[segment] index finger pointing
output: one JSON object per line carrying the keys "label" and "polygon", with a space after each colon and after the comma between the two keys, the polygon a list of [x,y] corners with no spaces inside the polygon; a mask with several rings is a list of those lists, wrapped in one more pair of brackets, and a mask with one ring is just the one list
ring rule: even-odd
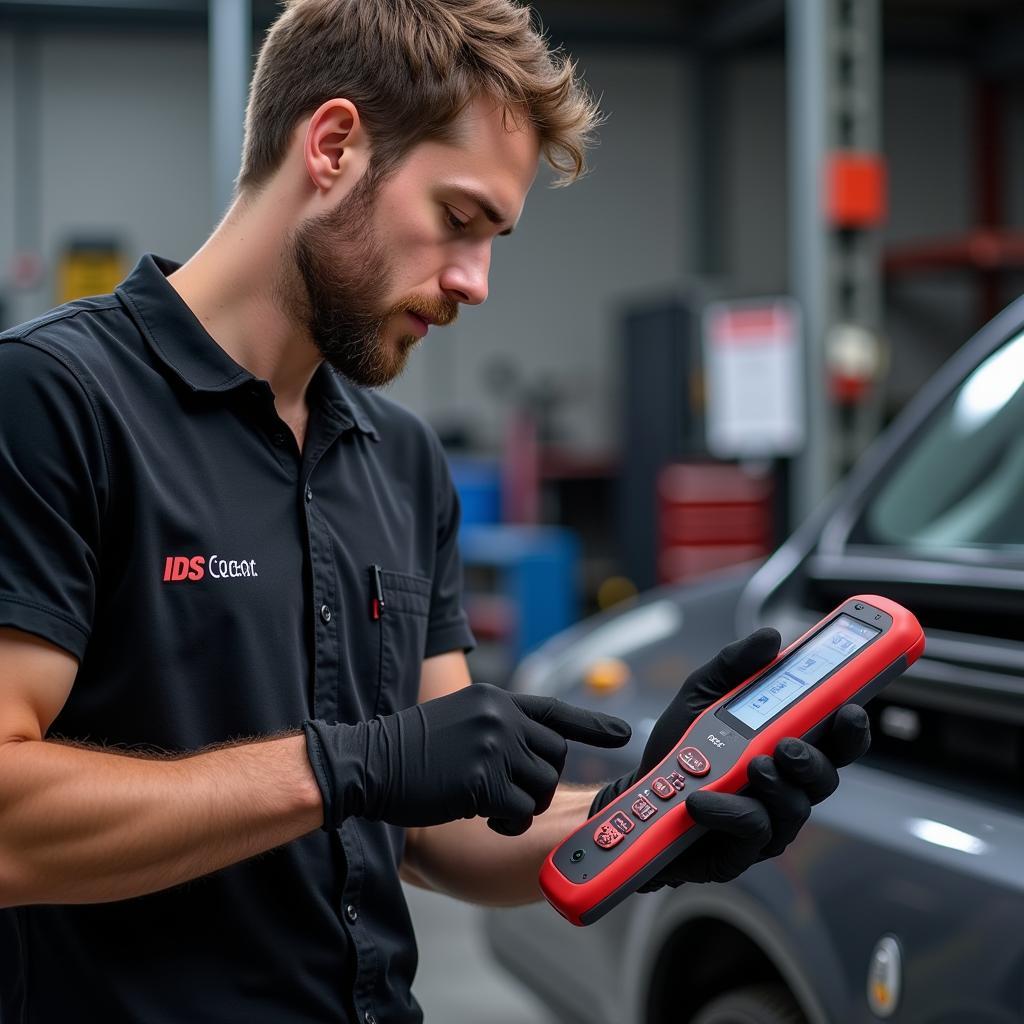
{"label": "index finger pointing", "polygon": [[627,723],[618,718],[570,704],[553,698],[536,695],[517,695],[512,695],[513,702],[531,719],[568,739],[603,748],[614,748],[624,746],[631,738],[631,728]]}

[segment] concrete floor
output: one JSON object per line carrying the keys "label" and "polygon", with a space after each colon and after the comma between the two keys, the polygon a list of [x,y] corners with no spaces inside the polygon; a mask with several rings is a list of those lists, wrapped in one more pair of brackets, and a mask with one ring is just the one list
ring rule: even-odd
{"label": "concrete floor", "polygon": [[480,909],[407,885],[406,893],[418,937],[420,960],[414,992],[424,1011],[426,1024],[480,1024],[484,1019],[489,1024],[557,1024],[554,1017],[526,990],[493,962],[482,934],[482,918]]}

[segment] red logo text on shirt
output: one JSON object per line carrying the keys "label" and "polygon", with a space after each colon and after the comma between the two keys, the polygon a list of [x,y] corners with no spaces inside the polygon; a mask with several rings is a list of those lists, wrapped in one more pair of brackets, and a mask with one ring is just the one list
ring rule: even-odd
{"label": "red logo text on shirt", "polygon": [[181,581],[187,579],[195,581],[201,580],[205,574],[204,564],[206,559],[202,556],[168,556],[165,560],[163,576],[163,582]]}
{"label": "red logo text on shirt", "polygon": [[208,575],[214,579],[231,579],[243,577],[257,577],[259,574],[256,568],[254,559],[229,560],[212,553],[208,559],[204,556],[166,556],[162,578],[164,582],[199,581]]}

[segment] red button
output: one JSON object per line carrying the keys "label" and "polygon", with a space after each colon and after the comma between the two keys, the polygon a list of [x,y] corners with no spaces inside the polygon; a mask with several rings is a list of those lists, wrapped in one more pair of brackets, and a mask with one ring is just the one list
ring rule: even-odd
{"label": "red button", "polygon": [[665,800],[671,799],[675,796],[676,792],[671,783],[664,778],[658,777],[651,782],[651,789],[660,799]]}
{"label": "red button", "polygon": [[657,811],[657,807],[649,800],[645,797],[639,797],[632,805],[632,812],[636,818],[643,822],[649,819]]}
{"label": "red button", "polygon": [[709,773],[711,765],[709,760],[697,747],[684,747],[677,756],[677,760],[684,771],[695,776],[703,776]]}
{"label": "red button", "polygon": [[676,791],[682,791],[685,786],[685,778],[678,772],[674,771],[668,774],[667,778]]}
{"label": "red button", "polygon": [[596,831],[594,835],[594,841],[601,849],[610,849],[619,843],[624,837],[622,832],[615,828],[611,821],[605,821]]}
{"label": "red button", "polygon": [[627,834],[632,831],[634,827],[634,823],[625,813],[620,811],[615,814],[610,820],[612,825],[622,833]]}

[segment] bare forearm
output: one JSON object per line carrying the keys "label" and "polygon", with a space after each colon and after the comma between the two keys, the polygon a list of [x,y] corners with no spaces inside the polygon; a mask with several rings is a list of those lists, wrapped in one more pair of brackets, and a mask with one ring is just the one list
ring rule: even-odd
{"label": "bare forearm", "polygon": [[28,740],[0,745],[0,905],[39,903],[87,903],[117,900],[149,893],[195,878],[293,840],[321,825],[323,812],[319,792],[306,758],[304,737],[300,735],[222,748],[174,760],[153,760],[49,742]]}
{"label": "bare forearm", "polygon": [[549,810],[535,819],[531,828],[521,837],[505,837],[493,832],[482,818],[456,821],[443,825],[409,831],[403,875],[409,881],[471,902],[494,906],[509,906],[533,902],[541,898],[537,876],[543,861],[554,846],[587,818],[596,788],[558,787]]}

